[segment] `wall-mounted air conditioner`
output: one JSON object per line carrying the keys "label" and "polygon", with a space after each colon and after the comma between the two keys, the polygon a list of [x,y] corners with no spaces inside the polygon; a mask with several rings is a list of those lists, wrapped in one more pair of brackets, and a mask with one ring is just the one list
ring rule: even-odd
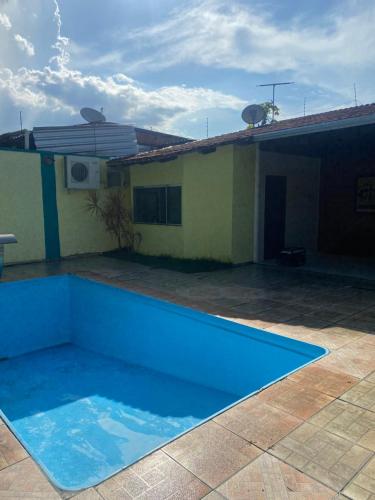
{"label": "wall-mounted air conditioner", "polygon": [[100,186],[100,160],[95,157],[73,156],[65,156],[66,187],[69,189],[82,189],[86,190],[93,189],[98,189]]}

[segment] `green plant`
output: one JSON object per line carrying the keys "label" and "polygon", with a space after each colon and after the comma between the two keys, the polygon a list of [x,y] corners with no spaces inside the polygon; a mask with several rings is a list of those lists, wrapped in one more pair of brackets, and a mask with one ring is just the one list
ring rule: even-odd
{"label": "green plant", "polygon": [[98,217],[104,222],[106,229],[117,241],[119,249],[125,248],[129,251],[137,250],[141,241],[141,233],[134,232],[133,228],[131,211],[127,208],[125,191],[120,188],[115,190],[111,190],[103,201],[100,200],[97,192],[93,191],[89,192],[86,208],[90,213]]}

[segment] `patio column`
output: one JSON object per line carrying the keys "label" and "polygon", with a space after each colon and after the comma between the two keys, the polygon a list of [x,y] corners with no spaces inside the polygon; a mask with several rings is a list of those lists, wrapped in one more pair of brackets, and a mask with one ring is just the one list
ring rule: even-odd
{"label": "patio column", "polygon": [[260,190],[260,151],[259,142],[256,145],[256,159],[255,163],[254,186],[254,206],[253,231],[253,261],[256,263],[260,261],[259,248],[259,222]]}

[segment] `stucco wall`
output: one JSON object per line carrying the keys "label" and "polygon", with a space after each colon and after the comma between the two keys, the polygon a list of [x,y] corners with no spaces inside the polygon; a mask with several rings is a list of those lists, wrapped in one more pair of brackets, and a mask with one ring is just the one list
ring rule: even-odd
{"label": "stucco wall", "polygon": [[[60,252],[62,257],[79,254],[101,252],[111,250],[116,248],[117,244],[114,238],[106,231],[104,223],[97,217],[88,212],[86,208],[88,197],[88,190],[68,190],[65,186],[64,156],[55,155],[56,190],[60,243]],[[106,186],[106,164],[105,160],[101,160],[101,186],[98,192],[99,199],[104,200],[109,191]]]}
{"label": "stucco wall", "polygon": [[175,160],[165,163],[154,163],[147,165],[135,165],[130,168],[131,188],[149,186],[182,185],[182,226],[175,226],[144,224],[134,224],[135,230],[142,234],[142,242],[139,249],[141,253],[153,255],[167,255],[180,258],[197,258],[214,259],[224,261],[232,261],[232,210],[233,188],[233,146],[225,146],[210,154],[191,153],[186,155],[182,155]]}
{"label": "stucco wall", "polygon": [[184,162],[184,183],[183,187],[184,197],[182,208],[184,216],[183,222],[184,226],[184,258],[204,258],[232,262],[232,213],[233,191],[233,145],[218,148],[215,152],[208,154],[202,154],[196,153],[183,156]]}
{"label": "stucco wall", "polygon": [[232,260],[235,264],[249,262],[253,261],[254,207],[254,194],[255,172],[257,150],[256,145],[238,146],[237,144],[234,148],[233,196],[233,211],[232,216],[233,220],[232,241]]}
{"label": "stucco wall", "polygon": [[309,251],[316,251],[317,247],[318,226],[319,220],[319,188],[320,160],[311,157],[297,156],[278,153],[260,151],[260,179],[259,220],[259,254],[261,259],[263,258],[264,240],[264,214],[265,192],[265,176],[270,175],[287,176],[286,224],[285,231],[285,246],[300,246],[305,248]]}
{"label": "stucco wall", "polygon": [[5,263],[11,263],[44,260],[45,254],[43,208],[42,200],[40,154],[0,150],[0,233],[14,233],[19,243],[5,246]]}
{"label": "stucco wall", "polygon": [[[182,225],[178,226],[136,224],[134,229],[143,236],[139,250],[142,254],[167,255],[183,258],[204,258],[236,263],[251,261],[252,249],[252,215],[253,195],[252,191],[254,150],[250,147],[236,147],[229,145],[218,148],[215,152],[207,154],[194,153],[183,155],[171,162],[132,166],[125,173],[129,174],[129,184],[126,193],[131,207],[133,187],[141,186],[182,185]],[[68,190],[65,186],[64,155],[50,155],[43,168],[54,172],[54,178],[43,187],[50,197],[43,208],[43,196],[41,166],[42,162],[40,153],[7,151],[0,151],[0,232],[15,232],[20,244],[7,247],[7,262],[42,260],[46,258],[45,244],[52,240],[55,244],[57,258],[80,254],[100,252],[116,248],[117,242],[106,230],[102,221],[88,212],[86,208],[88,195],[86,190]],[[103,159],[101,163],[102,177],[99,198],[104,199],[109,192],[106,183],[106,165]],[[45,215],[50,225],[45,231]]]}
{"label": "stucco wall", "polygon": [[251,261],[253,244],[253,220],[255,156],[255,146],[242,147],[230,145],[221,147],[209,154],[193,153],[182,155],[175,160],[165,163],[153,163],[146,165],[134,165],[130,168],[131,188],[145,186],[182,185],[182,226],[135,224],[135,230],[142,234],[142,241],[139,251],[144,254],[157,255],[167,255],[180,258],[195,259],[212,259],[227,262],[238,263]]}

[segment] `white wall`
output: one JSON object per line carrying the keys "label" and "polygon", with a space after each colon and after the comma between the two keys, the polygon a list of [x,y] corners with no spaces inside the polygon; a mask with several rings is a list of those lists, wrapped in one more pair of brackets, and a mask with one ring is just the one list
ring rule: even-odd
{"label": "white wall", "polygon": [[285,232],[285,246],[300,246],[311,252],[315,252],[317,248],[319,213],[319,191],[320,159],[270,152],[260,151],[259,207],[258,254],[259,260],[263,260],[264,250],[264,220],[265,198],[265,179],[267,175],[283,175],[287,177],[286,227]]}

